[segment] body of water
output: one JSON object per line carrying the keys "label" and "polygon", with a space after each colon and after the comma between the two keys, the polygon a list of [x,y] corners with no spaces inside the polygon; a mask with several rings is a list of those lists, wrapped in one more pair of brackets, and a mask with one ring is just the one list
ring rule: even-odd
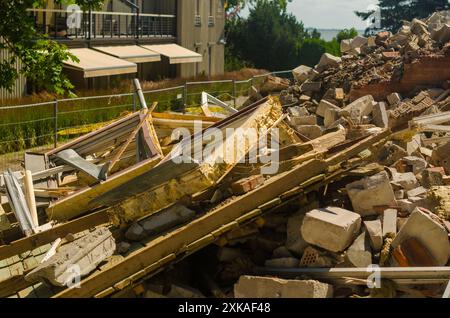
{"label": "body of water", "polygon": [[[321,38],[327,41],[331,41],[333,38],[337,36],[337,34],[342,30],[336,29],[337,30],[331,29],[318,29],[318,30],[321,34]],[[360,35],[364,35],[364,30],[358,30],[358,32]],[[308,28],[308,30],[312,30],[312,28]]]}

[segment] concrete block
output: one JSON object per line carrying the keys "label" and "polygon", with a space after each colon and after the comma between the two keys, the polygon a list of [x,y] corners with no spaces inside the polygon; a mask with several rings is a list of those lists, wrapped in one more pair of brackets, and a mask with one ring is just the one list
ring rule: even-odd
{"label": "concrete block", "polygon": [[422,171],[421,176],[422,176],[421,181],[422,186],[426,188],[430,188],[434,186],[445,186],[443,178],[445,174],[445,171],[443,167],[436,167],[434,168],[429,168]]}
{"label": "concrete block", "polygon": [[304,240],[310,244],[320,247],[332,252],[340,252],[346,249],[353,241],[359,233],[361,225],[361,217],[357,214],[341,208],[332,207],[321,209],[316,209],[307,213],[302,224],[301,231]]}
{"label": "concrete block", "polygon": [[286,257],[284,258],[279,258],[267,260],[265,262],[265,267],[272,268],[298,268],[299,266],[299,260],[296,258],[290,257]]}
{"label": "concrete block", "polygon": [[404,199],[406,194],[405,190],[401,189],[403,190],[398,190],[394,191],[394,193],[396,200],[400,200]]}
{"label": "concrete block", "polygon": [[416,197],[418,197],[423,196],[427,194],[427,189],[421,186],[422,187],[420,187],[407,191],[407,195],[409,199]]}
{"label": "concrete block", "polygon": [[372,253],[370,245],[370,238],[367,232],[363,231],[356,239],[353,243],[348,249],[344,258],[348,261],[354,266],[359,268],[363,267],[367,267],[372,264]]}
{"label": "concrete block", "polygon": [[250,276],[241,276],[238,282],[234,286],[234,294],[235,298],[330,298],[333,294],[333,288],[331,285],[311,280],[286,280],[277,278]]}
{"label": "concrete block", "polygon": [[388,209],[383,212],[383,237],[384,237],[388,234],[396,234],[397,232],[397,210],[395,209]]}
{"label": "concrete block", "polygon": [[367,177],[359,181],[354,182],[347,185],[346,188],[354,209],[358,213],[363,216],[376,215],[374,206],[390,205],[396,202],[395,196],[388,177],[387,173],[384,171],[373,176]]}
{"label": "concrete block", "polygon": [[287,224],[287,231],[286,248],[297,256],[301,256],[308,244],[303,238],[301,231],[301,227],[306,214],[303,213],[297,213],[288,219]]}
{"label": "concrete block", "polygon": [[311,140],[315,139],[323,135],[323,131],[321,127],[317,125],[303,125],[299,126],[295,126],[295,129],[301,134]]}
{"label": "concrete block", "polygon": [[155,235],[172,228],[176,226],[187,222],[195,217],[195,212],[191,210],[180,204],[176,204],[155,214],[139,222],[147,236]]}
{"label": "concrete block", "polygon": [[364,225],[370,239],[372,249],[376,252],[380,252],[383,245],[383,238],[382,225],[381,220],[377,219],[376,220],[370,221],[364,221]]}
{"label": "concrete block", "polygon": [[450,254],[450,245],[448,237],[448,233],[443,225],[442,225],[430,215],[418,209],[415,209],[410,216],[397,235],[392,243],[392,248],[395,249],[406,240],[410,238],[414,238],[420,242],[428,251],[435,260],[436,262],[436,266],[445,266],[449,260]]}
{"label": "concrete block", "polygon": [[450,174],[450,142],[448,142],[444,144],[437,147],[433,149],[431,159],[431,163],[435,166],[444,168],[446,174]]}
{"label": "concrete block", "polygon": [[387,99],[388,101],[391,106],[395,106],[402,101],[402,97],[397,93],[393,93],[389,95],[388,94]]}
{"label": "concrete block", "polygon": [[302,66],[299,66],[292,71],[294,77],[300,84],[304,82],[310,78],[312,73],[313,68],[304,65],[300,65]]}
{"label": "concrete block", "polygon": [[38,282],[36,281],[48,282],[55,286],[62,287],[74,282],[76,277],[82,278],[95,270],[100,263],[114,254],[116,247],[114,238],[109,230],[105,227],[100,227],[81,238],[75,241],[62,246],[56,253],[56,254],[47,261],[41,264],[24,278],[30,282]]}
{"label": "concrete block", "polygon": [[320,72],[332,67],[338,67],[342,60],[341,59],[341,58],[334,56],[328,53],[324,53],[321,58],[319,62],[316,66],[316,70]]}
{"label": "concrete block", "polygon": [[416,177],[414,173],[410,172],[406,173],[397,173],[393,174],[392,183],[393,184],[398,186],[408,191],[416,188],[419,184]]}
{"label": "concrete block", "polygon": [[373,123],[378,127],[384,128],[388,128],[388,116],[386,108],[386,104],[383,102],[375,103],[372,114],[373,118]]}
{"label": "concrete block", "polygon": [[339,120],[341,111],[339,108],[339,110],[331,108],[327,108],[325,111],[324,120],[324,126],[327,128],[331,127],[335,122]]}
{"label": "concrete block", "polygon": [[354,120],[358,121],[359,122],[361,121],[362,117],[370,115],[373,111],[375,102],[373,96],[369,95],[360,98],[356,100],[342,109],[343,113],[347,115]]}
{"label": "concrete block", "polygon": [[322,99],[319,104],[317,108],[316,113],[318,116],[325,117],[325,113],[327,109],[333,109],[337,111],[338,111],[342,110],[337,106],[324,99]]}

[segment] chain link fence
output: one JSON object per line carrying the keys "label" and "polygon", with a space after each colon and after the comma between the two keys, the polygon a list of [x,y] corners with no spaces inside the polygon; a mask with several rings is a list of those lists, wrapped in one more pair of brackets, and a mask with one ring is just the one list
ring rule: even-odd
{"label": "chain link fence", "polygon": [[[138,99],[134,93],[121,94],[63,99],[42,103],[12,106],[0,106],[0,172],[10,168],[16,169],[20,168],[24,152],[38,152],[50,149],[79,136],[85,134],[140,108]],[[182,86],[143,92],[148,105],[158,101],[156,112],[164,112],[168,111],[201,113],[201,93],[206,92],[236,107],[237,99],[250,95],[252,86],[258,87],[263,84],[268,75],[272,75],[292,79],[292,71],[282,71],[257,76],[241,81],[228,80],[193,82],[187,82]]]}

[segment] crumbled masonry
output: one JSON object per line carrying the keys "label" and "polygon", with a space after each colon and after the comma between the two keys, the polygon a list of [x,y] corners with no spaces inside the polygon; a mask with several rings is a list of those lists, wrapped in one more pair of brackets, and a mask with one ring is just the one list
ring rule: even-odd
{"label": "crumbled masonry", "polygon": [[[222,104],[223,112],[216,118],[207,105],[203,105],[203,114],[151,113],[145,108],[47,152],[26,154],[25,169],[31,171],[34,190],[24,182],[24,170],[13,173],[18,181],[13,187],[0,177],[1,198],[0,215],[0,297],[106,297],[157,298],[174,297],[197,298],[367,298],[420,297],[441,298],[450,278],[450,29],[450,12],[437,12],[426,19],[406,22],[396,34],[383,31],[368,38],[360,36],[341,42],[342,58],[325,53],[315,67],[301,65],[294,69],[292,80],[270,76],[262,86],[254,86],[243,106],[235,113]],[[210,152],[209,161],[174,162],[173,158],[180,159],[180,150],[189,149],[192,157],[212,148],[213,142],[211,127],[218,131],[234,128],[263,128],[254,139],[242,145],[231,143],[242,134],[235,133],[221,141],[239,157],[223,161],[220,152]],[[24,209],[15,210],[14,206],[26,206],[17,188],[35,193],[39,224],[25,233],[21,231]],[[96,180],[80,168],[107,168],[112,161],[114,167],[103,181]],[[77,165],[60,160],[56,154],[67,150],[77,152]],[[267,137],[276,134],[269,128],[278,128],[279,140],[273,140],[255,155],[252,151]],[[174,128],[186,129],[193,135],[172,141],[171,135]],[[381,286],[367,286],[375,267],[380,272]],[[204,131],[194,134],[195,122],[200,120]],[[79,288],[68,288],[67,282],[78,278]],[[73,277],[73,264],[78,265],[79,277]],[[265,171],[271,163],[278,169],[272,173]],[[263,159],[277,153],[271,162],[250,159]],[[7,193],[18,205],[11,204],[2,193]]]}

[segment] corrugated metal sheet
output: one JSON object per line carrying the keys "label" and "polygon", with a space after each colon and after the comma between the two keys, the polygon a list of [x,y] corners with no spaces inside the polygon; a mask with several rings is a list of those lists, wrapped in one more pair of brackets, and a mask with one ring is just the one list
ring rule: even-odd
{"label": "corrugated metal sheet", "polygon": [[[18,98],[24,96],[26,93],[26,79],[23,75],[19,75],[11,92],[3,88],[0,88],[0,101],[5,99],[14,98]],[[6,49],[0,49],[0,61],[2,61],[6,59],[9,59],[13,54],[12,52]],[[20,61],[18,61],[15,66],[19,70],[22,66]],[[4,39],[0,38],[0,42],[4,41],[2,40]]]}

